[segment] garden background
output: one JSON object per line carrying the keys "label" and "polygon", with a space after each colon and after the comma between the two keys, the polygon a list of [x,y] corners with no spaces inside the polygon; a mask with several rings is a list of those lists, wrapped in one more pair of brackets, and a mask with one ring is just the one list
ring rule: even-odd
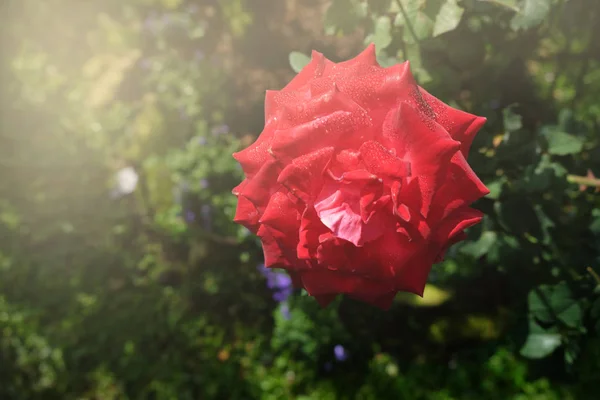
{"label": "garden background", "polygon": [[[3,0],[0,11],[0,399],[182,399],[593,399],[600,385],[600,188],[600,106],[600,2],[591,0],[283,0]],[[341,297],[324,310],[303,293],[291,290],[287,276],[263,269],[259,241],[232,221],[236,203],[231,191],[243,175],[230,154],[250,144],[262,130],[264,90],[282,88],[306,62],[312,48],[334,61],[352,58],[373,41],[382,66],[409,60],[419,84],[450,105],[489,118],[471,149],[470,164],[492,192],[475,205],[487,214],[482,224],[469,230],[469,240],[454,247],[443,263],[434,266],[424,298],[400,294],[388,313]]]}

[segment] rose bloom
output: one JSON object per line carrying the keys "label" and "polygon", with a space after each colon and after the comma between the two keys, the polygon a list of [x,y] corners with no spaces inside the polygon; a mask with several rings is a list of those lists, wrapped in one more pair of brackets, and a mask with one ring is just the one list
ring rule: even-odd
{"label": "rose bloom", "polygon": [[302,287],[322,305],[327,305],[340,293],[385,309],[389,308],[397,291],[406,291],[422,295],[432,265],[442,260],[449,246],[465,238],[464,230],[482,220],[482,214],[468,205],[489,192],[470,167],[466,160],[472,140],[486,119],[450,107],[419,87],[411,74],[408,62],[385,68],[379,67],[373,44],[354,59],[336,64],[314,51],[311,62],[280,91],[267,91],[265,103],[265,128],[254,143],[233,156],[241,165],[246,177],[232,192],[239,198],[235,219],[261,238],[267,268],[285,268],[296,287]]}

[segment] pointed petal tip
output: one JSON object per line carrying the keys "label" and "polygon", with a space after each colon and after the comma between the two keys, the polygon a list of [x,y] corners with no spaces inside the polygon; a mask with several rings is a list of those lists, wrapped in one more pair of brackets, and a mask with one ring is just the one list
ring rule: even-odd
{"label": "pointed petal tip", "polygon": [[326,58],[324,57],[323,53],[319,52],[315,50],[312,50],[311,53],[311,63],[317,61],[317,62],[321,61]]}
{"label": "pointed petal tip", "polygon": [[355,57],[356,60],[370,65],[379,65],[376,58],[376,48],[374,43],[369,43],[365,49]]}
{"label": "pointed petal tip", "polygon": [[320,295],[314,296],[319,305],[323,308],[327,307],[328,305],[334,301],[337,296],[337,294],[322,294],[324,295]]}

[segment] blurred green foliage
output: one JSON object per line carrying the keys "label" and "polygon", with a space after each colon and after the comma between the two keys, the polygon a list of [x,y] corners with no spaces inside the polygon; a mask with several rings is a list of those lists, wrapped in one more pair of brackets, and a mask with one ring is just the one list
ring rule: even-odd
{"label": "blurred green foliage", "polygon": [[[515,399],[592,399],[600,379],[600,183],[593,173],[600,174],[600,76],[600,3],[586,0],[204,0],[109,0],[102,2],[10,0],[0,4],[1,59],[0,176],[0,399],[9,399]],[[248,144],[261,131],[263,90],[280,88],[304,64],[313,47],[336,62],[356,54],[369,42],[376,42],[379,61],[386,66],[409,59],[420,85],[454,106],[489,118],[473,147],[469,161],[492,192],[476,205],[487,214],[482,224],[470,230],[469,240],[453,248],[446,261],[434,267],[424,299],[402,294],[388,313],[341,298],[324,310],[302,292],[276,301],[257,267],[263,257],[257,240],[231,221],[236,207],[231,191],[242,176],[230,153]]]}

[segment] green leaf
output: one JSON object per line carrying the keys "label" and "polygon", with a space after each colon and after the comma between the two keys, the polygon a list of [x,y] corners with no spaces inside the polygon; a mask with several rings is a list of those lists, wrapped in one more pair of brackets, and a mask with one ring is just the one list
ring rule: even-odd
{"label": "green leaf", "polygon": [[557,348],[561,345],[561,338],[559,334],[551,333],[537,333],[535,334],[530,334],[527,338],[526,342],[520,351],[520,354],[528,358],[536,359],[543,358],[549,355]]}
{"label": "green leaf", "polygon": [[415,43],[411,44],[406,44],[406,59],[410,60],[411,66],[411,70],[420,85],[422,85],[432,80],[431,76],[423,66],[421,56],[421,50],[419,45]]}
{"label": "green leaf", "polygon": [[550,11],[551,5],[555,0],[524,0],[523,6],[513,18],[510,23],[510,25],[513,30],[528,29],[532,28],[542,23]]}
{"label": "green leaf", "polygon": [[555,181],[557,180],[555,179],[564,177],[567,173],[566,169],[558,163],[551,161],[551,157],[547,154],[543,154],[538,165],[536,166],[530,165],[525,169],[522,180],[523,188],[521,189],[527,192],[539,192],[543,193],[547,192]]}
{"label": "green leaf", "polygon": [[554,128],[547,127],[542,130],[542,134],[546,139],[548,143],[548,153],[556,155],[566,155],[579,153],[583,147],[583,141],[577,137]]}
{"label": "green leaf", "polygon": [[583,315],[581,307],[572,296],[571,290],[564,281],[554,286],[546,285],[542,285],[531,291],[528,298],[529,310],[531,316],[544,323],[554,323],[556,317],[566,325],[572,328],[576,328],[581,324]]}
{"label": "green leaf", "polygon": [[519,10],[519,9],[516,4],[517,4],[517,0],[481,0],[479,1],[491,3],[496,5],[508,8],[516,12],[520,11]]}
{"label": "green leaf", "polygon": [[561,335],[551,330],[545,330],[533,321],[530,321],[530,331],[525,343],[521,349],[520,354],[525,357],[533,359],[540,359],[549,355],[561,345]]}
{"label": "green leaf", "polygon": [[367,16],[367,3],[359,0],[334,0],[325,13],[324,22],[325,33],[328,35],[333,35],[339,32],[342,33],[348,33],[354,31],[357,27],[361,20]]}
{"label": "green leaf", "polygon": [[460,251],[464,253],[468,254],[475,258],[479,258],[485,255],[495,243],[497,239],[497,234],[492,231],[485,231],[476,242],[472,242],[468,243],[462,247]]}
{"label": "green leaf", "polygon": [[423,11],[425,4],[425,0],[400,0],[404,6],[404,9],[412,30],[410,29],[403,13],[399,12],[396,16],[394,22],[394,26],[403,26],[404,31],[403,36],[404,41],[408,44],[415,44],[419,41],[427,38],[432,35],[434,27],[434,20]]}
{"label": "green leaf", "polygon": [[490,191],[490,192],[486,197],[494,200],[498,200],[502,192],[502,189],[505,182],[505,179],[499,179],[491,182],[487,184],[487,186]]}
{"label": "green leaf", "polygon": [[289,61],[290,65],[295,72],[298,73],[310,62],[310,57],[302,53],[295,51],[294,51],[289,54]]}
{"label": "green leaf", "polygon": [[377,58],[378,63],[384,68],[392,66],[398,63],[400,61],[399,60],[403,59],[404,54],[403,54],[402,50],[398,50],[398,51],[395,56],[391,56],[387,54],[384,52],[378,52],[376,56]]}
{"label": "green leaf", "polygon": [[589,227],[589,228],[592,232],[596,234],[600,234],[600,218],[597,218],[593,220]]}
{"label": "green leaf", "polygon": [[[397,0],[402,4],[408,18],[410,22],[414,21],[419,11],[419,8],[422,6],[423,0]],[[400,27],[406,25],[406,20],[404,15],[402,12],[398,12],[395,18],[394,22],[394,26]]]}
{"label": "green leaf", "polygon": [[513,105],[503,109],[503,123],[504,127],[507,132],[513,132],[521,129],[522,125],[522,117],[512,111]]}
{"label": "green leaf", "polygon": [[375,19],[374,24],[374,32],[366,37],[365,43],[374,43],[378,53],[382,50],[389,46],[392,40],[391,30],[392,24],[390,18],[386,16],[382,16]]}
{"label": "green leaf", "polygon": [[456,0],[449,0],[443,4],[435,20],[433,31],[433,37],[437,36],[455,29],[461,21],[462,16],[465,10],[457,4]]}
{"label": "green leaf", "polygon": [[567,365],[571,365],[575,362],[581,351],[581,349],[578,342],[577,342],[573,340],[569,340],[565,345],[565,351],[564,353],[565,361]]}

